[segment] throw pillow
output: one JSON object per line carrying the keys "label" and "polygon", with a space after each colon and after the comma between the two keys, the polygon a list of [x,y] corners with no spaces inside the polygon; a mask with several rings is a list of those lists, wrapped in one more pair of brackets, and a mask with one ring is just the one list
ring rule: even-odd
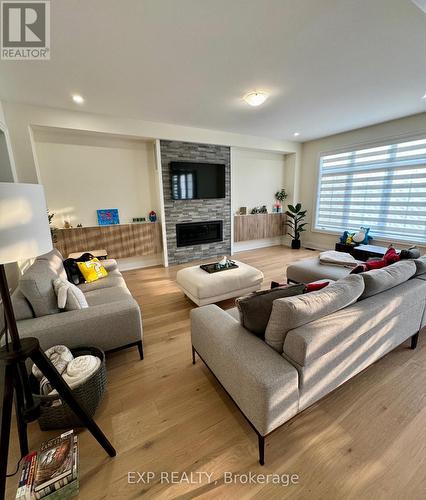
{"label": "throw pillow", "polygon": [[361,275],[348,275],[348,276],[330,284],[322,290],[316,292],[280,299],[274,301],[270,318],[265,333],[265,342],[279,353],[283,352],[284,341],[288,331],[333,313],[354,303],[360,296],[364,289],[364,282]]}
{"label": "throw pillow", "polygon": [[84,294],[78,287],[71,283],[60,278],[57,278],[53,283],[54,289],[57,296],[58,304],[58,309],[65,309],[66,311],[82,309],[88,307],[88,303]]}
{"label": "throw pillow", "polygon": [[416,273],[416,263],[412,260],[407,260],[401,261],[380,269],[374,269],[360,274],[364,281],[365,288],[359,300],[364,299],[385,291],[398,285],[406,281]]}
{"label": "throw pillow", "polygon": [[94,258],[90,260],[85,262],[77,262],[78,267],[84,278],[86,283],[89,283],[97,280],[103,277],[106,277],[108,273],[97,258]]}
{"label": "throw pillow", "polygon": [[269,290],[265,290],[254,292],[246,296],[237,299],[236,304],[238,308],[240,316],[240,321],[242,326],[259,337],[264,339],[265,330],[269,320],[274,300],[286,297],[302,294],[305,287],[304,283],[295,285],[287,285]]}
{"label": "throw pillow", "polygon": [[330,282],[328,281],[317,281],[319,282],[315,282],[307,284],[306,285],[304,292],[305,293],[309,293],[311,292],[320,290],[324,288],[329,285]]}
{"label": "throw pillow", "polygon": [[49,262],[41,259],[36,259],[35,261],[21,277],[19,281],[19,289],[28,301],[36,317],[40,317],[46,315],[58,313],[57,300],[53,287],[53,281],[58,278],[58,274],[49,267]]}
{"label": "throw pillow", "polygon": [[416,271],[415,276],[417,276],[422,275],[426,273],[426,255],[424,255],[414,260],[416,267]]}

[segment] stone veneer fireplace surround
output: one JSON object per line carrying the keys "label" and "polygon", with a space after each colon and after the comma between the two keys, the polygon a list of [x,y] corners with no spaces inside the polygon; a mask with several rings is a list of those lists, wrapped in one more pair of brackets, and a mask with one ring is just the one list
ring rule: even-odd
{"label": "stone veneer fireplace surround", "polygon": [[[161,140],[160,144],[162,171],[162,178],[164,198],[165,225],[169,264],[173,265],[198,260],[217,257],[231,254],[231,186],[230,163],[230,148],[226,146]],[[225,164],[225,198],[196,200],[173,200],[171,194],[170,161],[192,161]],[[221,241],[177,247],[176,224],[199,222],[213,222],[222,220],[223,237]]]}

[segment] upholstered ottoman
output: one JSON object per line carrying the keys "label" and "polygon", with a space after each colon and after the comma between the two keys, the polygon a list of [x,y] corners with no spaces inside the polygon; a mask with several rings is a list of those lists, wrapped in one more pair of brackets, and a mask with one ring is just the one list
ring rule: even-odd
{"label": "upholstered ottoman", "polygon": [[263,273],[257,269],[253,267],[238,261],[233,261],[240,267],[210,274],[205,271],[198,266],[189,267],[178,271],[176,279],[178,285],[183,292],[195,303],[200,306],[215,303],[222,300],[241,296],[261,288],[261,284],[263,280]]}
{"label": "upholstered ottoman", "polygon": [[318,280],[327,279],[335,280],[336,281],[350,274],[351,268],[335,265],[321,264],[318,257],[298,261],[292,264],[287,267],[287,281],[294,283],[311,283]]}

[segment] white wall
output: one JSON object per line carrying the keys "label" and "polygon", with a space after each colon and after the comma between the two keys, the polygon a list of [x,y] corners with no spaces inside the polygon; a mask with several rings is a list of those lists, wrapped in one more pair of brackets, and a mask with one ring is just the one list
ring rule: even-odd
{"label": "white wall", "polygon": [[[241,207],[247,207],[248,213],[256,206],[266,205],[268,212],[272,212],[272,207],[275,202],[274,194],[283,187],[290,194],[286,202],[291,202],[295,189],[295,174],[294,169],[296,165],[294,159],[295,155],[285,155],[281,153],[234,147],[231,149],[232,195],[232,212],[233,216]],[[282,244],[286,238],[278,237],[266,239],[240,242],[233,242],[232,249],[233,253],[246,250]]]}
{"label": "white wall", "polygon": [[[343,133],[304,143],[302,149],[302,163],[300,171],[300,200],[308,211],[309,221],[313,227],[314,221],[314,209],[316,201],[316,191],[317,187],[319,155],[323,152],[327,152],[342,148],[356,146],[362,144],[367,144],[389,138],[391,139],[418,133],[426,130],[426,113],[419,114]],[[325,234],[309,230],[302,235],[302,245],[320,249],[327,249],[334,248],[334,244],[339,238],[335,235]],[[403,248],[407,245],[397,243],[398,247]],[[388,242],[381,240],[374,240],[380,243],[380,241]]]}
{"label": "white wall", "polygon": [[286,184],[285,165],[285,158],[283,154],[249,149],[232,148],[232,210],[234,214],[241,207],[247,207],[249,212],[254,206],[266,205],[270,213],[275,200],[274,196],[277,191],[283,188],[289,189]]}
{"label": "white wall", "polygon": [[155,181],[155,169],[154,144],[145,141],[124,139],[109,136],[77,133],[47,129],[36,129],[34,133],[34,140],[40,179],[45,188],[49,210],[55,213],[54,224],[58,227],[63,227],[64,220],[69,220],[74,227],[79,223],[86,227],[98,225],[96,210],[104,208],[118,208],[121,223],[131,222],[133,217],[147,217],[150,210],[158,211],[159,206]]}
{"label": "white wall", "polygon": [[88,113],[81,111],[72,111],[27,105],[8,102],[3,102],[4,114],[9,129],[19,182],[38,182],[37,167],[34,157],[34,144],[32,133],[34,127],[39,126],[90,132],[94,132],[149,139],[164,139],[243,147],[265,150],[300,154],[301,147],[300,143],[289,141],[279,141],[266,138],[205,129],[160,123]]}

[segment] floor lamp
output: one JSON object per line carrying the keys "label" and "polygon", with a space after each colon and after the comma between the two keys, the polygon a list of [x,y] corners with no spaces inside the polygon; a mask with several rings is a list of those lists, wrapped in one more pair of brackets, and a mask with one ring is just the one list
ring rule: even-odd
{"label": "floor lamp", "polygon": [[39,414],[39,407],[34,401],[30,387],[25,363],[27,359],[31,359],[48,379],[51,385],[74,412],[111,457],[116,456],[116,451],[98,426],[74,398],[72,392],[59,373],[41,349],[37,338],[26,338],[20,339],[14,314],[4,264],[30,259],[48,252],[52,249],[52,242],[47,215],[46,203],[42,186],[36,184],[0,183],[0,288],[5,320],[4,346],[0,350],[0,396],[2,403],[0,418],[0,499],[4,500],[6,481],[8,456],[13,403],[14,401],[21,456],[28,454],[27,423],[36,420]]}

